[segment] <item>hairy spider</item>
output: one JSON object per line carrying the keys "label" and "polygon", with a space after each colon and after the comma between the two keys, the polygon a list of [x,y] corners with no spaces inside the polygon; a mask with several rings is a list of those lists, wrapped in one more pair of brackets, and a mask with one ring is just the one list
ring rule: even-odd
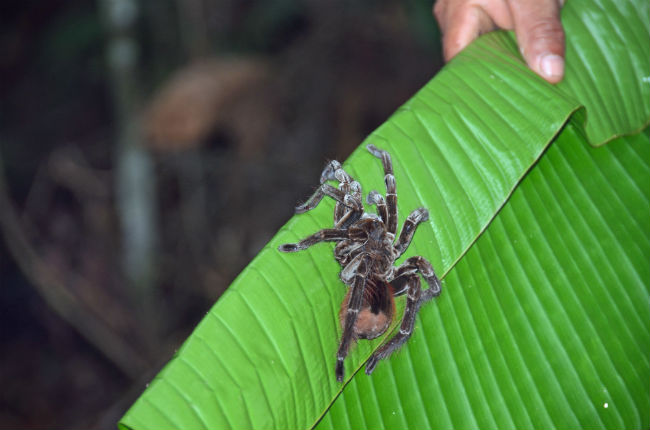
{"label": "hairy spider", "polygon": [[[394,297],[407,293],[407,301],[399,331],[372,355],[366,365],[365,374],[371,374],[379,360],[390,357],[391,353],[401,347],[411,335],[416,315],[422,304],[440,294],[441,286],[431,264],[421,256],[410,257],[400,266],[394,266],[394,261],[403,254],[410,244],[418,224],[428,219],[428,211],[423,208],[416,209],[407,218],[395,244],[398,218],[396,187],[390,153],[368,144],[369,153],[382,160],[385,176],[386,198],[372,190],[367,197],[367,204],[376,205],[377,214],[363,212],[361,185],[343,170],[339,162],[331,161],[322,172],[318,189],[306,202],[295,209],[298,214],[314,209],[326,195],[336,200],[334,215],[334,228],[323,229],[294,244],[285,244],[278,247],[281,252],[294,252],[303,250],[319,242],[330,241],[338,242],[334,249],[334,256],[342,267],[340,278],[349,289],[341,307],[339,316],[343,332],[337,353],[336,378],[341,383],[344,375],[344,361],[351,343],[358,339],[373,339],[383,334],[391,324],[395,312]],[[429,288],[423,291],[418,273],[424,277]],[[339,182],[338,189],[326,183],[331,179]]]}

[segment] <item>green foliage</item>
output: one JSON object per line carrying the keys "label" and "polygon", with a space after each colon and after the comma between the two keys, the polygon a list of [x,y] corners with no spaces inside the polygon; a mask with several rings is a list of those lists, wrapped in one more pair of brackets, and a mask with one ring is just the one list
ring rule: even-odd
{"label": "green foliage", "polygon": [[647,428],[650,399],[648,395],[650,335],[649,330],[650,230],[650,146],[647,133],[617,140],[597,150],[587,144],[576,125],[570,123],[522,182],[488,228],[446,277],[443,295],[435,306],[424,307],[407,349],[376,370],[371,379],[359,372],[340,396],[317,428]]}
{"label": "green foliage", "polygon": [[[445,278],[442,296],[422,308],[413,337],[400,352],[381,364],[370,378],[358,370],[383,339],[359,343],[346,361],[346,384],[335,383],[334,360],[340,330],[336,315],[345,292],[328,244],[295,254],[279,254],[278,244],[297,240],[331,223],[333,204],[327,201],[310,213],[293,217],[237,279],[121,421],[126,428],[308,428],[317,424],[323,428],[506,428],[649,427],[650,402],[646,381],[650,380],[649,290],[650,280],[650,145],[646,128],[650,118],[650,86],[647,2],[568,2],[563,15],[567,34],[567,74],[564,83],[552,87],[526,68],[509,33],[485,35],[456,58],[363,143],[344,166],[368,190],[383,190],[381,164],[362,147],[370,142],[391,152],[395,165],[401,224],[410,211],[422,205],[431,211],[431,220],[420,227],[406,256],[425,255]],[[601,148],[591,147],[630,133]]]}

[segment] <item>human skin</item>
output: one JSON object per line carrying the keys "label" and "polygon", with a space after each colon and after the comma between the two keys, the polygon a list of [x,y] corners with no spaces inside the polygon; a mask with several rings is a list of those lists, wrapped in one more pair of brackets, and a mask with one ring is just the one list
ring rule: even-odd
{"label": "human skin", "polygon": [[449,61],[472,41],[482,34],[498,29],[514,30],[520,50],[529,67],[548,82],[555,83],[561,81],[564,75],[565,35],[560,20],[560,10],[564,2],[563,0],[437,0],[432,8],[443,35],[443,52],[445,61]]}

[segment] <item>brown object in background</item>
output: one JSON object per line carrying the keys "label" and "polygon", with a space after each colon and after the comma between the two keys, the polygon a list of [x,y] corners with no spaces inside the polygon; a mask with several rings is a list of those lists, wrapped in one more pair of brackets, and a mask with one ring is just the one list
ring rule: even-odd
{"label": "brown object in background", "polygon": [[215,58],[198,60],[179,70],[157,91],[145,112],[144,125],[147,145],[152,149],[163,152],[189,149],[200,146],[204,143],[214,130],[221,127],[232,136],[239,155],[249,157],[259,152],[265,141],[271,122],[272,108],[268,101],[270,68],[268,63],[259,58],[249,57],[233,57],[222,59]]}

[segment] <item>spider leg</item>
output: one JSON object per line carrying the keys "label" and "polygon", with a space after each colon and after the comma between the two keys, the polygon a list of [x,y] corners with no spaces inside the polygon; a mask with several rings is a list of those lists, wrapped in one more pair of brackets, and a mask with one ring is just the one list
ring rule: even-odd
{"label": "spider leg", "polygon": [[386,203],[383,196],[376,191],[372,189],[369,193],[366,200],[369,205],[375,204],[377,208],[377,212],[384,224],[387,224],[388,220],[388,212],[387,208]]}
{"label": "spider leg", "polygon": [[323,229],[309,236],[297,243],[293,244],[283,244],[278,247],[279,251],[286,252],[295,252],[303,250],[317,243],[325,241],[338,241],[350,238],[346,229]]}
{"label": "spider leg", "polygon": [[296,207],[295,212],[299,214],[313,209],[318,205],[325,195],[329,196],[345,206],[358,211],[363,211],[363,206],[360,200],[355,198],[353,194],[347,193],[328,184],[325,183],[320,185],[313,195],[303,204]]}
{"label": "spider leg", "polygon": [[[344,223],[344,218],[348,218],[351,212],[345,205],[337,201],[335,206],[334,215],[334,227],[340,227],[340,225]],[[346,182],[347,183],[340,183],[339,188],[342,191],[347,195],[350,193],[350,184]]]}
{"label": "spider leg", "polygon": [[413,330],[416,316],[422,302],[421,296],[422,292],[419,276],[414,274],[409,276],[408,283],[408,288],[407,301],[403,318],[401,322],[399,331],[386,343],[379,348],[370,358],[366,364],[365,371],[368,375],[372,373],[379,360],[387,358],[396,350],[400,348],[409,338]]}
{"label": "spider leg", "polygon": [[352,206],[347,206],[343,203],[337,202],[336,205],[334,215],[334,224],[336,228],[347,228],[361,217],[363,213],[363,205],[361,202],[361,186],[356,180],[351,182],[341,182],[339,189],[345,192],[346,195],[356,203]]}
{"label": "spider leg", "polygon": [[[323,184],[327,181],[339,181],[339,188],[345,195],[350,194],[350,186],[353,181],[352,177],[342,169],[341,164],[335,160],[331,160],[325,167],[321,174],[320,183]],[[349,211],[349,208],[339,201],[337,201],[334,213],[334,223],[336,227]]]}
{"label": "spider leg", "polygon": [[429,219],[429,212],[424,208],[418,208],[409,215],[404,223],[401,233],[394,247],[397,252],[397,256],[394,258],[398,258],[403,254],[410,244],[416,229],[419,224]]}
{"label": "spider leg", "polygon": [[343,170],[341,165],[337,160],[333,160],[328,163],[324,169],[321,174],[320,181],[321,184],[329,180],[336,180],[340,182],[348,182],[348,183],[353,181],[352,177]]}
{"label": "spider leg", "polygon": [[[392,279],[396,279],[403,276],[419,273],[424,277],[428,285],[428,289],[422,291],[421,302],[425,302],[440,295],[441,291],[441,284],[430,262],[420,256],[415,256],[409,258],[395,270],[394,275]],[[403,294],[406,289],[407,288],[401,289],[403,290],[396,291],[395,296]]]}
{"label": "spider leg", "polygon": [[348,353],[349,346],[354,340],[354,328],[363,300],[369,268],[369,261],[370,257],[366,255],[362,259],[358,267],[353,279],[349,296],[341,340],[337,354],[337,361],[335,370],[337,381],[342,382],[344,375],[344,360]]}
{"label": "spider leg", "polygon": [[[360,218],[363,213],[363,206],[361,202],[361,186],[343,169],[338,161],[332,160],[326,165],[321,174],[320,180],[322,189],[326,181],[334,180],[339,182],[339,192],[337,197],[327,191],[328,184],[323,190],[325,194],[330,196],[337,200],[334,212],[334,226],[337,228],[346,228]],[[295,209],[297,213],[302,213],[315,207],[323,197],[318,189],[309,201]]]}
{"label": "spider leg", "polygon": [[339,188],[352,198],[356,206],[353,207],[347,206],[339,202],[336,203],[334,218],[335,227],[340,228],[346,228],[360,218],[363,213],[363,206],[361,202],[361,185],[356,181],[348,181],[352,179],[341,168],[340,170],[344,173],[339,176],[341,180]]}
{"label": "spider leg", "polygon": [[377,148],[374,145],[370,144],[366,147],[372,155],[382,160],[382,162],[385,174],[386,196],[387,212],[387,219],[385,223],[387,228],[387,231],[395,235],[397,230],[398,214],[397,204],[396,185],[394,176],[391,155],[387,152]]}
{"label": "spider leg", "polygon": [[339,228],[346,229],[355,222],[360,219],[363,213],[362,211],[349,209],[346,211],[344,211],[340,217],[336,217],[337,214],[335,212],[335,228]]}

